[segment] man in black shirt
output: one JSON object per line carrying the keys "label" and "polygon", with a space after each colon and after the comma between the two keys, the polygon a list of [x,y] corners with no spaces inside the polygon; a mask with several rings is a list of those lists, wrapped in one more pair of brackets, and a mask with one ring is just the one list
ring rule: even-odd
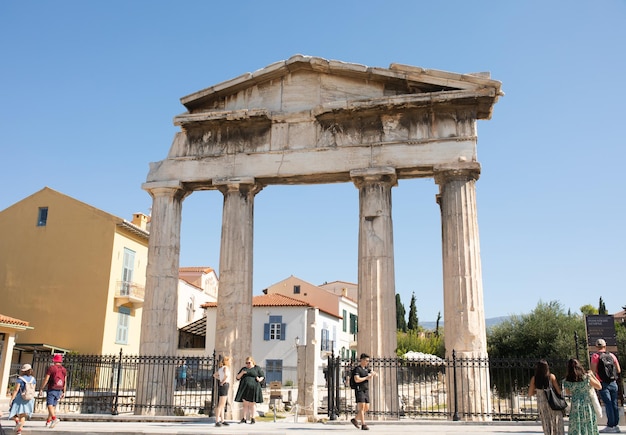
{"label": "man in black shirt", "polygon": [[358,429],[359,428],[359,424],[357,420],[360,420],[360,429],[365,430],[369,430],[369,427],[365,423],[365,415],[369,409],[369,380],[378,374],[367,367],[371,358],[363,352],[360,356],[360,363],[353,370],[352,375],[356,384],[355,392],[357,405],[357,411],[356,418],[351,419],[352,424]]}

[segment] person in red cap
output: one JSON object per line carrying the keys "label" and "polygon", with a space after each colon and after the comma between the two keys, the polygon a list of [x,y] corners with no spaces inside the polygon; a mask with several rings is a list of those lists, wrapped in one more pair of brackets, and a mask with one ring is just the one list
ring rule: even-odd
{"label": "person in red cap", "polygon": [[63,358],[63,354],[53,354],[53,363],[48,369],[42,383],[42,390],[40,390],[40,396],[44,386],[46,387],[46,400],[48,412],[48,417],[46,421],[46,426],[53,428],[60,420],[56,415],[56,410],[55,408],[60,399],[64,397],[66,389],[66,379],[67,373],[66,368],[62,366]]}

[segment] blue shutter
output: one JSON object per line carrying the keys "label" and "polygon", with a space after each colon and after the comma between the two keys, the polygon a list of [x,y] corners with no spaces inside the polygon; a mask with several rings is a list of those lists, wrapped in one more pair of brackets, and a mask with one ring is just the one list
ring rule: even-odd
{"label": "blue shutter", "polygon": [[280,340],[285,340],[286,338],[286,323],[281,323],[281,335]]}
{"label": "blue shutter", "polygon": [[264,326],[264,340],[267,341],[269,340],[270,330],[270,325],[269,323],[265,323]]}

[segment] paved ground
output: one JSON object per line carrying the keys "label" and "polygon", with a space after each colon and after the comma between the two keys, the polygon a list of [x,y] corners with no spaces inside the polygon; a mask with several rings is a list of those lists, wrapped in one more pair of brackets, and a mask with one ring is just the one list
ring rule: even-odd
{"label": "paved ground", "polygon": [[[65,418],[52,430],[45,427],[42,416],[34,416],[33,420],[28,421],[23,430],[23,435],[41,435],[45,434],[66,435],[84,434],[88,435],[135,434],[151,435],[164,434],[192,435],[199,434],[252,434],[256,435],[275,434],[286,434],[302,432],[308,435],[319,435],[331,433],[357,433],[357,429],[347,420],[339,420],[322,423],[295,422],[294,420],[260,421],[253,425],[232,422],[229,426],[215,427],[212,418],[164,418],[160,421],[146,421],[144,417],[122,416],[116,417],[79,415]],[[499,422],[485,423],[420,420],[411,421],[371,422],[369,433],[388,434],[488,434],[496,435],[505,434],[542,434],[541,425],[536,422]],[[7,434],[13,434],[14,423],[7,420],[5,414],[1,424]],[[115,421],[109,421],[115,417]]]}

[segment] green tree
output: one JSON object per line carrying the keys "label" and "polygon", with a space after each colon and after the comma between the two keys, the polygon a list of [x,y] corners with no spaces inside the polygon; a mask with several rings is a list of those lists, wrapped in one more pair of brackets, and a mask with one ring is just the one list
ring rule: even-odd
{"label": "green tree", "polygon": [[[585,336],[584,321],[582,315],[567,315],[558,300],[545,303],[540,301],[534,310],[528,314],[513,316],[509,319],[489,329],[488,334],[488,352],[491,357],[523,357],[557,359],[572,357],[576,355],[576,345],[573,338],[575,332],[581,337]],[[582,349],[580,353],[584,355],[587,349]]]}
{"label": "green tree", "polygon": [[397,333],[397,356],[401,357],[406,353],[410,351],[421,352],[438,356],[444,359],[445,355],[444,338],[443,334],[437,336],[433,333],[419,333],[410,330],[406,333],[400,332]]}
{"label": "green tree", "polygon": [[599,300],[598,314],[601,315],[607,315],[608,313],[604,302],[602,297],[600,297]]}
{"label": "green tree", "polygon": [[584,315],[596,315],[598,314],[598,310],[592,305],[591,304],[587,304],[580,307],[580,312]]}
{"label": "green tree", "polygon": [[418,329],[418,319],[416,306],[416,302],[415,293],[413,292],[411,298],[409,312],[407,328],[411,331],[417,331]]}
{"label": "green tree", "polygon": [[406,311],[404,306],[401,301],[400,295],[396,293],[396,322],[398,331],[407,332],[407,325],[405,315],[406,317]]}

